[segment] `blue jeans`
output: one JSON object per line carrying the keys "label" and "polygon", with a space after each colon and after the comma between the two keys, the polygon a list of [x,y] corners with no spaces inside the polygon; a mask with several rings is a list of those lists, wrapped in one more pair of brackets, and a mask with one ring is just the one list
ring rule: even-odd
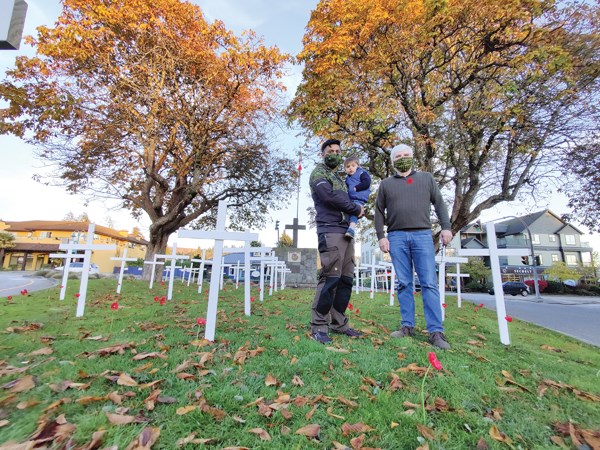
{"label": "blue jeans", "polygon": [[390,254],[398,282],[398,299],[401,315],[401,326],[415,327],[415,314],[413,272],[413,264],[421,285],[424,310],[424,316],[428,332],[431,333],[444,330],[442,323],[442,314],[437,283],[435,256],[432,234],[430,230],[419,230],[415,231],[393,231],[388,233],[388,238],[390,245]]}
{"label": "blue jeans", "polygon": [[[357,224],[358,220],[358,217],[353,215],[349,215],[351,216],[348,216],[348,222],[351,223]],[[361,200],[352,200],[353,203],[363,206],[365,205],[365,202]]]}

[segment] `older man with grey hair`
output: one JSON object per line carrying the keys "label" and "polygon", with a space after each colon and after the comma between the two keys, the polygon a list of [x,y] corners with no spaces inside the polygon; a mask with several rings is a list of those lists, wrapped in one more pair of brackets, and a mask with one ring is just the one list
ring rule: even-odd
{"label": "older man with grey hair", "polygon": [[[444,334],[436,273],[435,254],[432,233],[430,215],[432,205],[441,224],[441,242],[448,245],[452,238],[449,216],[438,186],[431,173],[414,170],[413,149],[403,143],[393,148],[390,153],[391,160],[396,173],[381,182],[377,194],[375,213],[375,227],[380,248],[383,252],[390,253],[398,281],[398,297],[401,315],[401,328],[390,335],[394,337],[400,338],[415,336],[415,314],[413,276],[413,265],[421,285],[424,308],[424,315],[430,342],[433,346],[443,349],[451,348]],[[387,226],[387,238],[383,226]]]}

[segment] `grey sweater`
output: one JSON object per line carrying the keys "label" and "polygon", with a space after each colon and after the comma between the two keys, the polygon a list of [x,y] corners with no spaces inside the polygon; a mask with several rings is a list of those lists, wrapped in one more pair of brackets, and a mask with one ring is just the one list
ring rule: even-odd
{"label": "grey sweater", "polygon": [[384,225],[387,225],[387,232],[402,230],[431,229],[430,213],[432,204],[443,230],[450,230],[451,226],[447,210],[438,186],[430,172],[417,172],[413,170],[406,178],[398,175],[389,177],[381,182],[377,193],[375,213],[375,227],[378,240],[385,237]]}

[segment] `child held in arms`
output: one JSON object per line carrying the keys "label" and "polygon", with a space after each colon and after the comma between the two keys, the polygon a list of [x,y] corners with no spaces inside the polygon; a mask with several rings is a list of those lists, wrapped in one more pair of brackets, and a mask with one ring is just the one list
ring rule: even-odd
{"label": "child held in arms", "polygon": [[[344,169],[347,175],[345,180],[348,190],[349,197],[352,202],[362,206],[367,202],[370,194],[371,177],[367,171],[360,166],[358,158],[354,156],[351,156],[346,159],[344,163]],[[346,238],[352,240],[355,236],[356,228],[358,219],[357,216],[348,216],[349,227],[345,234]]]}

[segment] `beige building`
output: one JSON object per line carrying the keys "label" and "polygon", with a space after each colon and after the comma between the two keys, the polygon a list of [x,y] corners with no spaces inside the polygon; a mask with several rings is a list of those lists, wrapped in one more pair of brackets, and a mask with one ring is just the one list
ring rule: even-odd
{"label": "beige building", "polygon": [[[32,220],[19,222],[0,221],[0,231],[12,234],[15,238],[12,248],[0,249],[0,264],[3,269],[33,271],[51,267],[53,265],[63,265],[62,260],[53,261],[48,257],[52,253],[60,253],[59,247],[60,243],[82,243],[86,242],[89,222]],[[93,244],[116,244],[117,250],[103,251],[93,250],[91,261],[97,265],[101,273],[113,273],[113,268],[121,264],[109,258],[122,256],[123,250],[127,247],[127,257],[144,258],[148,243],[136,227],[131,234],[125,230],[118,231],[96,224]]]}

